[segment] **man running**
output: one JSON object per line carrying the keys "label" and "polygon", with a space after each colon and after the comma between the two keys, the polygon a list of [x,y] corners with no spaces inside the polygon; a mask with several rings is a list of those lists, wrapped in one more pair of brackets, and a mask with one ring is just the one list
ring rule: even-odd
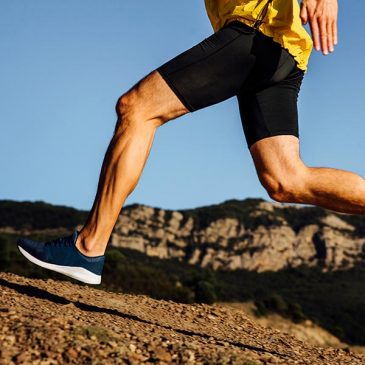
{"label": "man running", "polygon": [[[297,98],[313,45],[325,55],[333,51],[337,41],[337,0],[303,0],[300,8],[296,0],[205,0],[207,12],[213,26],[215,33],[190,49],[164,64],[141,80],[131,89],[119,98],[117,105],[117,124],[103,162],[97,193],[86,223],[80,232],[76,231],[70,236],[43,243],[21,238],[18,242],[19,250],[34,264],[59,272],[87,283],[100,284],[105,257],[104,253],[117,218],[126,199],[138,182],[150,151],[157,128],[175,118],[220,102],[234,96],[238,98],[243,127],[248,147],[254,161],[259,179],[271,198],[279,202],[312,204],[340,212],[355,214],[365,214],[365,179],[353,173],[331,168],[318,168],[306,166],[300,158],[297,107]],[[308,21],[310,25],[313,41],[302,25]]]}

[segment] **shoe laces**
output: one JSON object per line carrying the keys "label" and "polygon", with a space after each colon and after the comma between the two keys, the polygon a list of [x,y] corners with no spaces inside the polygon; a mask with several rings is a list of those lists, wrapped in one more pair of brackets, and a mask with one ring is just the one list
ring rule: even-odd
{"label": "shoe laces", "polygon": [[71,246],[72,244],[70,237],[61,237],[54,240],[49,241],[44,244],[47,246]]}

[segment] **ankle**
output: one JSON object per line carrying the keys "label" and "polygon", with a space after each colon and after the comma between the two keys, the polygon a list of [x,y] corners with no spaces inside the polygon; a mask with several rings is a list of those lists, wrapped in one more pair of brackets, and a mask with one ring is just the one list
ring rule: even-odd
{"label": "ankle", "polygon": [[91,239],[89,238],[91,237],[86,237],[80,232],[77,238],[76,242],[76,246],[79,250],[79,251],[85,255],[90,256],[95,256],[104,255],[105,251],[106,250],[100,247],[95,244],[95,240]]}

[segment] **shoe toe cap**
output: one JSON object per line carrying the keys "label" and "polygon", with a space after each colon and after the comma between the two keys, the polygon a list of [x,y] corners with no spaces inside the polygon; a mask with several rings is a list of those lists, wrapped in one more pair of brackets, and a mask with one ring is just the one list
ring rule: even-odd
{"label": "shoe toe cap", "polygon": [[17,243],[19,247],[20,247],[27,252],[33,256],[37,257],[41,256],[41,244],[38,243],[29,239],[23,238],[21,239],[19,239]]}

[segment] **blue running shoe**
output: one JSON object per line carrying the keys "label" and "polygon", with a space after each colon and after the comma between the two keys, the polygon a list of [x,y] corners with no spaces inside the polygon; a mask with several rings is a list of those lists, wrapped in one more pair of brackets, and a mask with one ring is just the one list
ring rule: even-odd
{"label": "blue running shoe", "polygon": [[100,284],[101,280],[101,276],[105,259],[105,255],[90,257],[83,254],[79,251],[75,244],[79,232],[75,230],[71,236],[63,237],[43,243],[36,242],[29,239],[19,239],[17,243],[20,251],[28,260],[37,265],[63,274],[88,284]]}

